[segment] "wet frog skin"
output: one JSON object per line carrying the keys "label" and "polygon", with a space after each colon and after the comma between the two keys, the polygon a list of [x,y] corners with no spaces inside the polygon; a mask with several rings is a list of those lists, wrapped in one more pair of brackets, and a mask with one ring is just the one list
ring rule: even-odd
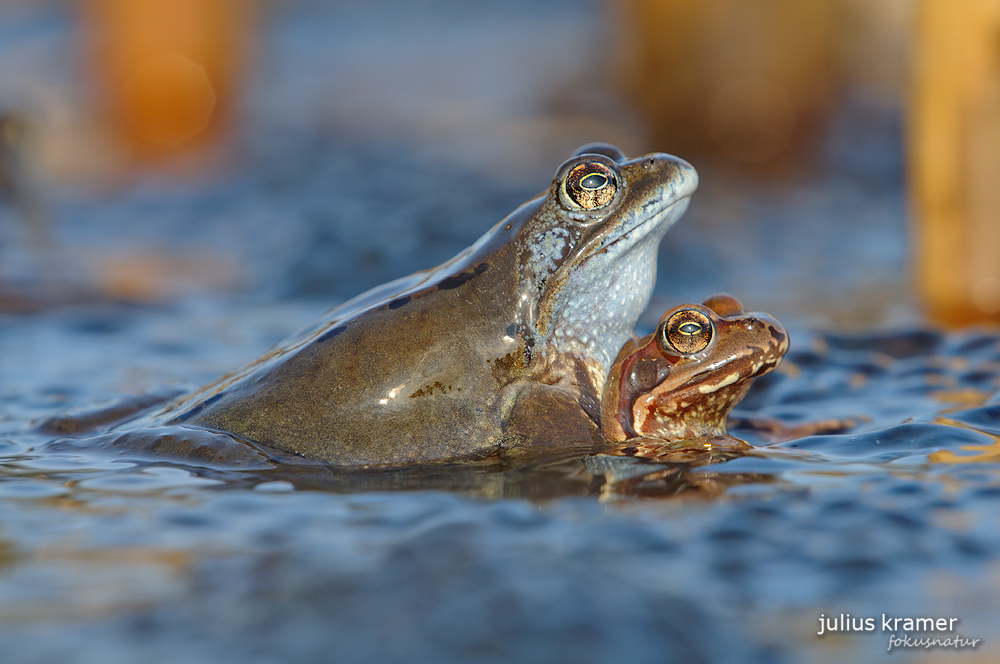
{"label": "wet frog skin", "polygon": [[602,433],[608,441],[617,443],[639,439],[666,442],[695,438],[726,437],[726,420],[733,407],[747,393],[753,379],[777,367],[788,348],[788,334],[780,323],[764,313],[745,313],[741,303],[732,296],[721,294],[710,298],[700,305],[688,304],[675,307],[663,315],[654,333],[640,339],[632,339],[624,345],[610,372],[602,402]]}
{"label": "wet frog skin", "polygon": [[219,431],[329,465],[360,467],[401,466],[443,462],[514,461],[556,453],[584,453],[601,444],[599,426],[600,396],[608,369],[648,301],[654,282],[658,245],[664,233],[682,215],[697,184],[697,174],[686,162],[660,152],[630,160],[614,146],[594,144],[584,147],[559,168],[547,192],[521,206],[455,258],[439,266],[380,286],[331,310],[322,321],[237,372],[176,401],[146,419],[144,425],[193,427]]}

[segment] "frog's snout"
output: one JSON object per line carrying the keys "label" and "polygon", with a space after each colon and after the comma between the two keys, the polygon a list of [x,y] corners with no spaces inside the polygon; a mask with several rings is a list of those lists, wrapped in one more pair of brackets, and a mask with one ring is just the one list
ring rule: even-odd
{"label": "frog's snout", "polygon": [[671,171],[666,179],[671,183],[674,197],[678,200],[690,196],[695,193],[699,185],[699,177],[695,168],[686,160],[664,153],[647,156],[647,164],[651,165],[657,161],[661,162],[661,169]]}

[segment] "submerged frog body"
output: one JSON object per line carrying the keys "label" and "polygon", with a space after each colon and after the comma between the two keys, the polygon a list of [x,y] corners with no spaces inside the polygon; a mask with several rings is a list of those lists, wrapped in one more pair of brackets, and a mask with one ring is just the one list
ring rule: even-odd
{"label": "submerged frog body", "polygon": [[703,440],[720,438],[726,446],[726,420],[733,407],[747,392],[753,379],[775,369],[788,349],[788,334],[780,323],[766,314],[746,313],[737,298],[722,294],[710,298],[700,305],[688,304],[675,307],[663,315],[654,333],[640,339],[632,339],[624,345],[610,372],[602,401],[602,431],[608,441],[619,442],[643,439],[654,445],[695,438]]}
{"label": "submerged frog body", "polygon": [[657,248],[664,233],[680,217],[697,185],[697,173],[684,161],[661,153],[629,160],[613,145],[587,145],[559,168],[547,193],[519,207],[470,247],[443,265],[380,286],[331,310],[322,321],[237,372],[172,403],[143,422],[147,426],[197,427],[223,432],[319,462],[344,466],[392,466],[455,461],[510,461],[556,453],[589,451],[600,444],[600,396],[607,371],[649,299],[654,282]]}

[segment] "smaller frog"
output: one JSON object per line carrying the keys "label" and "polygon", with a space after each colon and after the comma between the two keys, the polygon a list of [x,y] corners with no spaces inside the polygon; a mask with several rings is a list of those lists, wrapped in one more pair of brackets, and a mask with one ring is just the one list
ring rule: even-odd
{"label": "smaller frog", "polygon": [[700,304],[684,304],[664,313],[654,333],[640,339],[631,339],[624,345],[610,371],[603,395],[601,424],[603,437],[612,445],[642,439],[622,449],[627,454],[640,456],[645,447],[662,447],[675,441],[696,438],[713,447],[749,449],[746,443],[727,437],[726,420],[731,410],[745,395],[754,378],[769,372],[777,366],[788,349],[788,334],[782,325],[768,314],[746,313],[741,303],[733,296],[719,293]]}

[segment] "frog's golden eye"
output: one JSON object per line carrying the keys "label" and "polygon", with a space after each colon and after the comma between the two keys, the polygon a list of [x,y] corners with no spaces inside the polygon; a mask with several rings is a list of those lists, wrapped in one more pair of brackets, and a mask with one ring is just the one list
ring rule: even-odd
{"label": "frog's golden eye", "polygon": [[685,309],[675,313],[659,326],[657,340],[660,347],[665,353],[684,356],[692,355],[702,351],[710,344],[714,334],[714,327],[712,321],[703,313],[695,309]]}
{"label": "frog's golden eye", "polygon": [[618,179],[616,173],[604,163],[596,161],[587,161],[572,168],[563,180],[560,190],[560,198],[566,208],[573,210],[595,210],[606,206],[613,200],[618,189]]}

